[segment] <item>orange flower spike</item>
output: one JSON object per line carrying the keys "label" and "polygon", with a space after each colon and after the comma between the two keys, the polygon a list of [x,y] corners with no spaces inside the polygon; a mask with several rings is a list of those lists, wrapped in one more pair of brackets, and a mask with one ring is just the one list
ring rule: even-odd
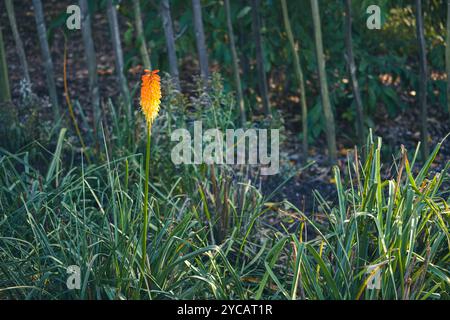
{"label": "orange flower spike", "polygon": [[161,95],[160,78],[158,74],[159,70],[152,70],[145,69],[144,72],[146,72],[142,76],[141,93],[140,104],[143,112],[146,118],[147,123],[150,124],[154,121],[158,114],[160,106]]}

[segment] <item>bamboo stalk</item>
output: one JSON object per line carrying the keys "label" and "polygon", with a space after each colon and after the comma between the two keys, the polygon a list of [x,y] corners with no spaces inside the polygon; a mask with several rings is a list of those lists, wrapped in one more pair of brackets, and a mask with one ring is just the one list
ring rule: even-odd
{"label": "bamboo stalk", "polygon": [[181,89],[180,84],[176,52],[175,39],[170,11],[170,6],[168,0],[162,0],[160,8],[165,36],[167,48],[169,63],[170,74],[175,83],[176,88],[179,90]]}
{"label": "bamboo stalk", "polygon": [[49,47],[47,39],[47,30],[46,30],[44,14],[41,0],[33,0],[33,3],[38,34],[44,66],[49,94],[53,110],[55,120],[58,120],[60,117],[59,105],[58,101],[55,81],[54,76],[54,69]]}
{"label": "bamboo stalk", "polygon": [[346,56],[347,64],[351,79],[352,83],[352,88],[356,106],[356,129],[359,146],[363,145],[365,140],[364,123],[364,116],[361,96],[358,81],[356,74],[356,68],[354,56],[353,52],[352,35],[352,19],[351,0],[345,0],[345,32]]}
{"label": "bamboo stalk", "polygon": [[231,13],[230,4],[229,0],[225,0],[224,4],[227,18],[227,25],[231,51],[232,55],[233,65],[233,69],[237,94],[238,103],[241,119],[241,124],[244,128],[246,124],[246,119],[245,108],[242,90],[241,81],[239,70],[239,61],[235,44],[234,34],[232,22],[231,17]]}
{"label": "bamboo stalk", "polygon": [[100,129],[99,131],[101,120],[100,93],[98,83],[96,56],[95,46],[93,40],[92,35],[91,20],[87,0],[79,0],[79,3],[81,11],[81,20],[82,34],[84,46],[86,60],[88,68],[89,86],[89,93],[90,95],[94,118],[94,130],[99,138],[101,138]]}
{"label": "bamboo stalk", "polygon": [[449,116],[450,114],[450,0],[447,0],[447,24],[446,28],[447,32],[446,45],[446,63],[447,83],[447,105]]}
{"label": "bamboo stalk", "polygon": [[199,61],[201,77],[206,83],[209,77],[208,60],[208,56],[206,48],[206,43],[204,30],[203,25],[202,16],[202,12],[200,0],[192,0],[193,13],[194,27]]}
{"label": "bamboo stalk", "polygon": [[10,90],[9,81],[8,69],[6,59],[6,54],[4,46],[3,36],[2,32],[2,28],[0,25],[0,103],[3,103],[11,101],[11,94]]}
{"label": "bamboo stalk", "polygon": [[135,19],[135,23],[137,34],[138,43],[142,61],[145,68],[146,69],[151,69],[151,62],[146,43],[141,15],[141,11],[140,4],[139,0],[133,0],[133,4]]}
{"label": "bamboo stalk", "polygon": [[252,0],[252,21],[254,41],[255,41],[256,58],[258,77],[258,82],[260,94],[263,102],[263,107],[265,112],[268,117],[271,113],[270,101],[268,93],[267,80],[264,65],[263,52],[261,30],[261,22],[259,10],[260,6],[260,0]]}
{"label": "bamboo stalk", "polygon": [[120,88],[122,95],[125,100],[127,106],[127,110],[128,121],[132,121],[131,100],[130,94],[126,78],[124,74],[124,67],[122,46],[121,44],[119,27],[118,23],[117,10],[113,4],[112,0],[107,0],[107,13],[112,40],[113,47],[114,51],[116,70],[117,75]]}
{"label": "bamboo stalk", "polygon": [[329,97],[324,55],[323,50],[321,26],[319,9],[318,0],[311,0],[312,13],[314,26],[314,32],[316,47],[316,52],[318,67],[320,82],[322,105],[326,126],[326,133],[328,149],[328,154],[330,162],[335,163],[337,156],[336,143],[335,124],[334,117]]}
{"label": "bamboo stalk", "polygon": [[417,37],[419,48],[419,64],[420,68],[419,89],[419,102],[421,118],[421,140],[423,144],[422,153],[422,157],[424,160],[428,158],[429,152],[428,132],[427,117],[427,78],[428,74],[427,69],[426,47],[424,31],[422,8],[422,0],[416,0],[416,27]]}
{"label": "bamboo stalk", "polygon": [[12,32],[16,47],[17,52],[22,69],[23,75],[26,82],[27,87],[31,92],[31,78],[30,78],[28,65],[22,40],[19,33],[15,16],[14,7],[12,0],[5,0],[5,4],[7,13],[9,19]]}
{"label": "bamboo stalk", "polygon": [[299,84],[301,96],[302,123],[303,135],[303,153],[306,157],[308,154],[308,136],[307,113],[307,106],[304,79],[302,68],[300,63],[300,59],[298,51],[298,45],[295,44],[288,13],[287,5],[285,0],[281,0],[283,16],[284,23],[291,49],[294,61],[294,66],[297,79]]}

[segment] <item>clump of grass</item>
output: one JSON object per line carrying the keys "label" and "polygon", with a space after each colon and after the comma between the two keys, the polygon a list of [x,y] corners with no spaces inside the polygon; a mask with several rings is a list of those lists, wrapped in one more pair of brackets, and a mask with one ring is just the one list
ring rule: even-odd
{"label": "clump of grass", "polygon": [[[367,147],[368,151],[362,164],[357,152],[348,163],[348,181],[345,186],[338,167],[334,168],[338,198],[337,205],[331,206],[319,193],[315,194],[323,213],[322,217],[306,215],[291,205],[301,219],[317,236],[307,242],[296,234],[289,234],[280,239],[266,259],[266,272],[256,297],[262,298],[270,278],[284,298],[291,299],[301,298],[306,299],[448,299],[450,290],[449,251],[449,218],[448,191],[440,189],[448,181],[449,161],[442,171],[430,177],[430,168],[441,146],[437,145],[432,154],[417,174],[413,174],[413,169],[405,151],[402,147],[400,162],[397,167],[397,176],[390,179],[382,179],[380,158],[381,146],[380,137],[375,144],[370,136]],[[280,267],[275,264],[285,254],[289,262],[289,273],[284,274],[284,280],[278,277]]]}
{"label": "clump of grass", "polygon": [[[1,217],[0,232],[0,297],[19,299],[59,299],[63,298],[90,299],[158,298],[190,298],[227,297],[224,293],[213,292],[210,288],[225,291],[227,285],[240,281],[220,247],[208,244],[208,233],[196,218],[195,212],[189,209],[186,197],[165,192],[151,183],[152,192],[158,196],[158,202],[153,196],[149,223],[150,230],[148,260],[142,271],[141,264],[143,252],[141,242],[143,220],[141,214],[144,198],[142,191],[144,176],[141,167],[129,165],[137,155],[111,160],[104,164],[69,168],[60,163],[63,138],[61,138],[45,176],[28,162],[25,153],[10,155],[2,154],[0,161],[2,188],[0,194]],[[81,267],[82,282],[80,290],[69,290],[66,285],[66,268],[71,265],[77,265]],[[232,274],[235,279],[220,285],[216,284],[227,276],[223,273]],[[140,272],[145,274],[145,283],[140,281]]]}

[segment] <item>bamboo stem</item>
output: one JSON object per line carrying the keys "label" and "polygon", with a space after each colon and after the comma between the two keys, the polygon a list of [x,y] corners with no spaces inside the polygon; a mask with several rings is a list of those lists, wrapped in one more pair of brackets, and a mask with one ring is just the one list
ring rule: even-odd
{"label": "bamboo stem", "polygon": [[7,102],[11,101],[11,96],[9,82],[8,69],[6,61],[6,53],[5,51],[3,37],[2,33],[2,29],[0,26],[0,103]]}
{"label": "bamboo stem", "polygon": [[316,51],[320,83],[322,105],[326,127],[326,133],[329,159],[331,163],[335,163],[337,156],[336,143],[335,124],[334,117],[329,96],[325,64],[325,60],[323,50],[322,35],[320,17],[318,0],[311,0],[312,14],[313,18],[315,42],[316,44]]}
{"label": "bamboo stem", "polygon": [[204,30],[202,18],[202,12],[200,0],[192,0],[193,14],[195,34],[196,39],[201,76],[206,85],[209,77],[208,60],[208,56],[206,47],[206,43]]}
{"label": "bamboo stem", "polygon": [[162,0],[160,8],[165,36],[168,55],[170,74],[174,82],[177,89],[181,91],[177,61],[175,39],[170,11],[170,6],[168,0]]}
{"label": "bamboo stem", "polygon": [[89,85],[89,90],[94,118],[94,131],[97,137],[97,149],[99,149],[99,145],[98,141],[101,140],[101,132],[100,134],[101,121],[100,90],[99,92],[97,69],[95,46],[92,36],[92,32],[91,19],[87,0],[79,0],[80,10],[81,8],[82,29],[82,33],[85,55],[88,69]]}
{"label": "bamboo stem", "polygon": [[353,93],[355,101],[356,107],[356,126],[357,138],[359,146],[363,146],[365,138],[364,125],[364,116],[361,96],[359,88],[358,80],[356,74],[356,68],[354,56],[353,52],[352,35],[352,19],[351,0],[345,0],[346,15],[345,24],[345,41],[347,49],[346,57],[348,69],[351,77]]}
{"label": "bamboo stem", "polygon": [[44,14],[41,0],[33,0],[34,9],[38,35],[41,48],[42,58],[44,62],[44,66],[49,94],[52,105],[55,121],[58,121],[60,117],[59,105],[58,101],[55,81],[54,76],[54,69],[50,51],[47,39],[47,30],[46,30]]}
{"label": "bamboo stem", "polygon": [[308,136],[307,113],[307,109],[306,94],[305,89],[303,72],[301,67],[299,54],[298,51],[298,45],[295,44],[290,22],[287,7],[286,0],[281,0],[283,16],[286,31],[292,52],[293,57],[294,61],[294,66],[296,74],[297,79],[299,83],[301,96],[302,121],[303,137],[303,152],[306,157],[308,154]]}
{"label": "bamboo stem", "polygon": [[151,62],[148,51],[145,39],[142,20],[141,15],[141,10],[139,0],[133,0],[133,5],[135,18],[135,22],[139,47],[140,52],[143,64],[146,70],[147,69],[151,69]]}
{"label": "bamboo stem", "polygon": [[428,133],[427,116],[427,78],[428,74],[427,70],[426,49],[425,37],[424,32],[424,26],[422,10],[422,0],[416,0],[416,27],[417,37],[419,48],[419,64],[420,68],[419,89],[419,101],[421,120],[421,140],[423,144],[422,152],[422,156],[423,160],[427,160],[429,153]]}
{"label": "bamboo stem", "polygon": [[5,0],[5,4],[12,32],[16,46],[19,59],[22,69],[24,78],[26,82],[29,90],[31,87],[31,78],[30,78],[28,65],[26,57],[23,43],[19,33],[15,16],[14,7],[12,0]]}
{"label": "bamboo stem", "polygon": [[131,98],[126,78],[124,74],[124,67],[123,54],[121,42],[120,37],[120,33],[118,21],[117,12],[112,0],[107,0],[107,13],[110,29],[114,51],[115,58],[116,72],[118,79],[122,95],[126,103],[127,108],[126,110],[128,119],[128,123],[132,122]]}
{"label": "bamboo stem", "polygon": [[227,19],[227,25],[229,37],[233,63],[233,70],[235,79],[235,83],[237,92],[237,96],[239,108],[241,119],[241,124],[244,128],[246,123],[246,118],[244,102],[241,83],[241,80],[239,72],[239,61],[235,44],[234,34],[231,17],[231,13],[230,4],[229,0],[225,0],[225,8]]}
{"label": "bamboo stem", "polygon": [[448,0],[447,3],[447,24],[446,31],[447,29],[446,48],[446,63],[447,83],[447,104],[449,116],[450,116],[450,0]]}
{"label": "bamboo stem", "polygon": [[252,20],[253,34],[255,43],[256,57],[257,68],[259,89],[262,101],[264,110],[267,116],[271,116],[271,109],[269,97],[268,93],[267,80],[264,65],[264,59],[262,43],[261,28],[261,21],[259,9],[260,9],[260,0],[252,0]]}

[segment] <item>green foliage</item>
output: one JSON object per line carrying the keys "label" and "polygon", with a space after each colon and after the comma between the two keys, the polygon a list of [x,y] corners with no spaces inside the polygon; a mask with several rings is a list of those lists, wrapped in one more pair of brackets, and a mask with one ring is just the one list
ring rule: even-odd
{"label": "green foliage", "polygon": [[[287,299],[303,298],[312,299],[450,299],[449,246],[450,242],[449,227],[449,194],[441,188],[448,183],[450,163],[439,173],[431,174],[430,167],[442,144],[438,144],[425,165],[414,175],[413,158],[411,165],[404,149],[398,167],[397,177],[387,180],[381,179],[381,138],[375,142],[369,137],[365,162],[360,163],[359,158],[349,159],[347,181],[345,185],[338,168],[334,168],[338,201],[336,205],[329,205],[317,191],[316,196],[324,216],[320,218],[307,216],[291,204],[290,208],[296,211],[302,224],[313,229],[317,236],[309,241],[305,241],[295,233],[285,235],[275,245],[265,260],[266,272],[257,295],[267,292],[266,283],[269,278],[273,280],[279,292]],[[275,267],[275,262],[284,256],[289,262],[289,272],[283,275],[283,267]],[[378,270],[380,275],[380,287],[372,289],[366,287]]]}
{"label": "green foliage", "polygon": [[[225,93],[218,75],[214,75],[210,92],[198,87],[198,95],[189,101],[167,85],[161,115],[154,125],[150,173],[149,226],[146,263],[141,267],[142,249],[141,245],[144,171],[144,128],[138,127],[134,142],[129,144],[124,109],[109,103],[112,127],[104,127],[104,146],[90,165],[86,164],[81,152],[70,145],[66,129],[62,129],[50,152],[37,142],[15,153],[0,150],[0,297],[8,299],[308,299],[449,299],[449,194],[443,187],[449,183],[449,162],[440,173],[430,172],[431,165],[439,150],[441,143],[419,171],[402,151],[397,178],[383,180],[381,173],[383,167],[380,161],[381,141],[373,142],[370,135],[363,161],[349,158],[347,175],[343,178],[335,168],[337,204],[328,203],[316,192],[320,215],[309,216],[289,203],[279,204],[269,203],[271,195],[264,196],[252,182],[251,168],[242,167],[240,171],[227,166],[174,166],[170,160],[170,133],[174,128],[187,127],[200,116],[210,126],[228,128],[238,121],[233,97]],[[366,290],[367,267],[378,265],[382,272],[381,290]],[[82,278],[81,290],[68,290],[66,268],[71,265],[80,265]],[[269,219],[286,212],[295,220],[272,226]],[[203,101],[208,101],[209,109],[199,113]],[[145,281],[139,281],[143,273]]]}
{"label": "green foliage", "polygon": [[[234,129],[239,118],[233,93],[219,73],[213,73],[208,88],[188,72],[189,97],[177,91],[168,77],[163,77],[163,101],[160,115],[153,125],[150,176],[149,218],[146,260],[143,265],[142,231],[143,227],[145,125],[137,107],[130,120],[120,100],[108,99],[104,105],[100,140],[93,133],[82,107],[75,101],[89,145],[86,151],[93,160],[88,164],[69,130],[51,128],[38,112],[46,104],[33,98],[23,102],[19,109],[2,104],[0,126],[0,299],[17,299],[450,299],[449,242],[449,161],[437,173],[432,165],[444,141],[437,145],[430,157],[420,168],[416,161],[417,149],[412,158],[403,148],[391,168],[393,177],[381,161],[382,141],[369,136],[362,155],[349,155],[345,174],[334,168],[336,200],[329,203],[318,191],[314,192],[319,208],[310,215],[288,202],[275,203],[257,187],[258,177],[252,167],[189,165],[175,166],[171,160],[171,133],[180,127],[192,131],[194,121],[202,119],[204,128]],[[418,80],[409,57],[417,54],[412,35],[412,9],[405,0],[398,3],[374,1],[382,7],[384,28],[381,32],[365,29],[366,7],[371,1],[354,2],[354,49],[365,108],[373,116],[381,105],[391,118],[410,105],[402,102],[401,95],[415,88]],[[341,120],[352,121],[353,111],[343,54],[342,13],[341,3],[333,2],[323,8],[323,33],[331,100]],[[265,69],[273,78],[272,94],[284,97],[293,94],[294,76],[284,64],[292,63],[282,25],[279,1],[262,1]],[[300,57],[304,66],[310,107],[308,119],[311,143],[322,134],[324,127],[320,103],[309,0],[290,3],[293,33],[301,40]],[[202,2],[207,40],[213,67],[224,66],[223,76],[232,79],[225,18],[221,1],[207,0]],[[247,105],[255,105],[256,76],[253,67],[254,44],[251,40],[251,8],[233,0],[231,9],[236,27]],[[183,69],[187,67],[195,49],[190,2],[175,0],[171,5],[178,50]],[[153,1],[142,5],[145,34],[152,49],[152,60],[162,71],[167,64],[162,27]],[[441,22],[444,18],[439,1],[428,1],[426,9],[431,68],[443,72]],[[132,24],[125,22],[126,69],[137,64],[138,46]],[[276,110],[271,120],[256,117],[260,110],[252,110],[255,116],[250,125],[255,127],[284,129],[284,120]],[[82,279],[81,290],[69,290],[65,284],[69,265],[80,265]],[[434,95],[435,90],[445,91],[445,82],[441,79],[430,83],[430,102],[444,104],[444,94]],[[132,21],[130,1],[120,1],[119,11],[123,18]],[[367,289],[370,276],[380,270],[380,289]],[[49,26],[50,34],[61,26],[65,13],[60,13]],[[90,11],[105,11],[105,1],[90,1]],[[299,173],[293,166],[288,175]],[[275,225],[278,217],[289,216]],[[396,37],[386,36],[395,29]],[[130,95],[136,96],[137,86]]]}

